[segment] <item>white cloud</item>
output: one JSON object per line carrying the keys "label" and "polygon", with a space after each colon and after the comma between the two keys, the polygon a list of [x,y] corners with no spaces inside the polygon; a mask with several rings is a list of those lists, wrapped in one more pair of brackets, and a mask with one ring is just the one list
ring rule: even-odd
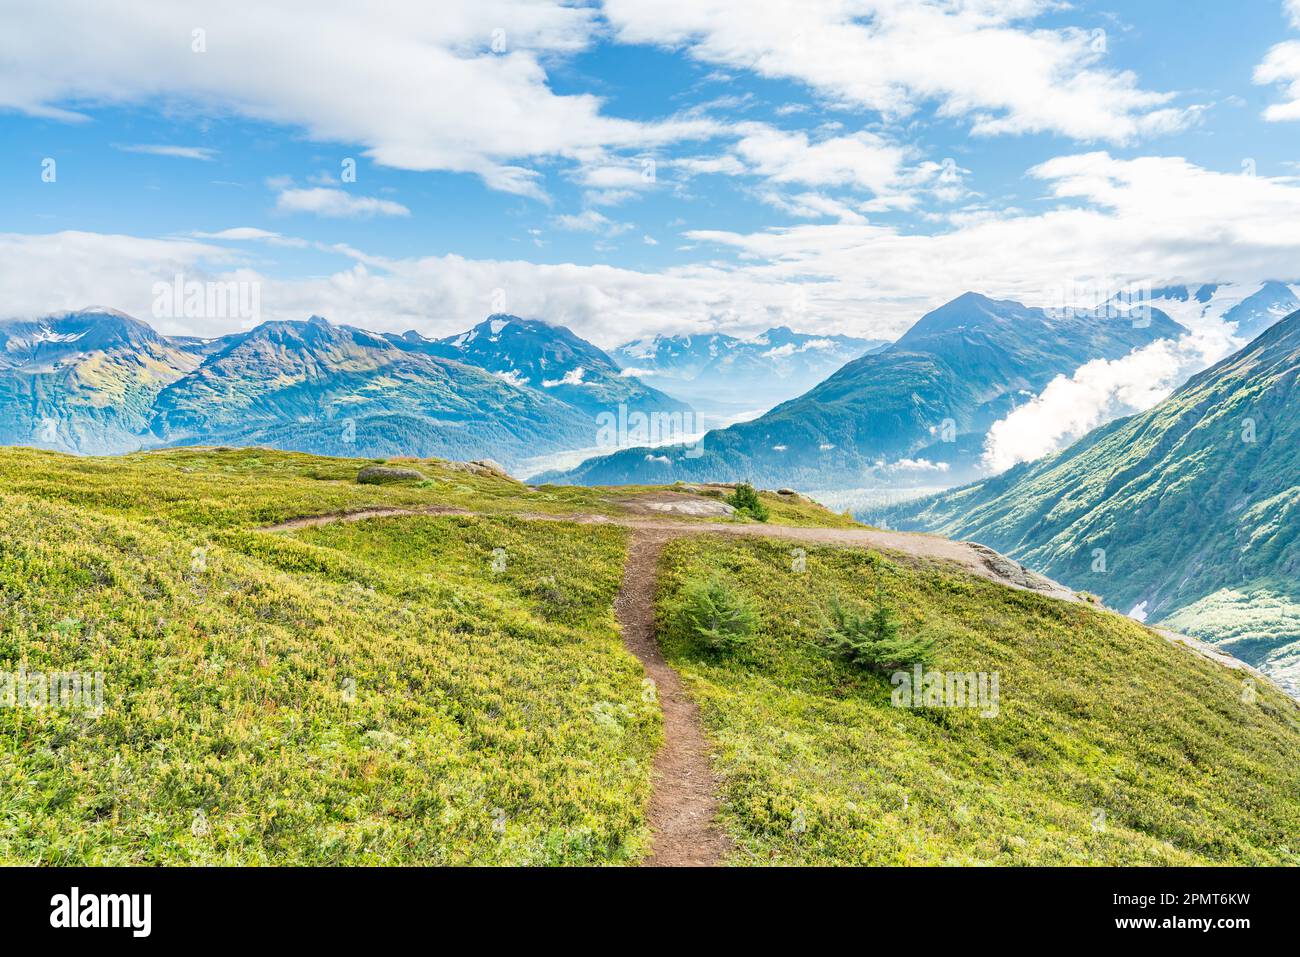
{"label": "white cloud", "polygon": [[[1250,282],[1293,275],[1300,250],[1300,235],[1292,224],[1300,219],[1300,186],[1294,179],[1213,172],[1173,156],[1120,160],[1102,152],[1057,158],[1030,170],[1031,177],[1044,183],[1053,202],[1047,211],[954,223],[948,230],[924,235],[877,224],[804,224],[749,233],[696,229],[684,234],[692,242],[718,244],[741,255],[745,276],[770,282],[805,283],[808,316],[831,319],[819,329],[885,337],[898,334],[924,310],[971,289],[1032,304],[1049,302],[1051,292],[1069,284],[1108,280],[1116,286],[1149,280],[1154,287],[1183,282]],[[855,313],[873,316],[870,326],[849,318]]]}
{"label": "white cloud", "polygon": [[[494,310],[541,317],[567,325],[586,338],[611,347],[651,328],[683,333],[705,326],[736,324],[765,328],[789,304],[789,287],[752,281],[710,265],[653,274],[603,265],[537,264],[521,260],[472,260],[454,255],[389,260],[342,245],[317,247],[346,258],[346,265],[323,277],[278,279],[250,268],[259,251],[186,239],[158,240],[108,234],[67,232],[42,235],[0,234],[0,287],[6,288],[5,316],[32,316],[100,303],[122,309],[171,334],[215,335],[242,328],[236,320],[154,320],[150,316],[155,281],[171,282],[178,272],[198,281],[237,278],[258,282],[263,319],[301,319],[316,312],[334,321],[381,331],[415,330],[438,336],[460,332]],[[262,238],[249,236],[249,243],[260,245]]]}
{"label": "white cloud", "polygon": [[585,186],[598,190],[614,190],[623,191],[643,189],[654,184],[656,180],[656,163],[650,158],[620,160],[604,156],[599,161],[589,162],[580,169],[577,177]]}
{"label": "white cloud", "polygon": [[1165,398],[1187,378],[1228,354],[1234,345],[1225,328],[1209,329],[1177,340],[1160,340],[1115,360],[1096,359],[1082,366],[1070,376],[1057,376],[1044,391],[993,425],[986,436],[983,466],[998,473],[1020,462],[1033,460],[1065,447],[1095,428],[1118,417],[1146,410]]}
{"label": "white cloud", "polygon": [[[221,244],[67,232],[47,235],[0,235],[0,288],[7,289],[6,312],[28,315],[101,303],[147,318],[154,281],[170,281],[177,271],[223,277],[241,268],[260,281],[264,317],[290,320],[319,312],[334,321],[385,331],[417,330],[433,336],[459,332],[495,309],[562,323],[607,347],[654,333],[730,332],[741,336],[783,324],[805,331],[892,339],[929,309],[969,289],[1043,305],[1062,286],[1101,277],[1150,283],[1251,282],[1294,275],[1300,256],[1300,184],[1290,179],[1211,172],[1178,158],[1115,159],[1102,152],[1060,158],[1035,168],[1032,177],[1049,191],[1050,210],[961,224],[927,235],[874,224],[808,224],[749,233],[696,230],[686,236],[701,246],[714,242],[735,253],[650,272],[603,265],[472,259],[451,255],[391,259],[343,245],[319,247],[346,259],[331,275],[282,280],[252,271],[268,238],[249,234],[242,248],[227,230]],[[216,323],[163,330],[201,334],[232,331]],[[492,305],[498,289],[506,302]]]}
{"label": "white cloud", "polygon": [[638,194],[630,190],[592,190],[583,194],[583,202],[590,206],[615,206],[636,198]]}
{"label": "white cloud", "polygon": [[554,217],[554,222],[556,226],[562,229],[573,231],[600,233],[607,236],[613,236],[618,235],[632,228],[632,224],[615,222],[596,210],[588,209],[576,214],[565,214]]}
{"label": "white cloud", "polygon": [[[759,176],[766,182],[756,193],[760,200],[794,216],[813,219],[831,216],[843,222],[865,222],[863,211],[914,208],[923,189],[945,202],[966,195],[961,180],[963,170],[952,161],[905,164],[917,151],[868,130],[845,135],[812,137],[807,132],[783,130],[763,123],[745,122],[733,127],[739,137],[728,153],[721,156],[682,158],[671,164],[688,176],[709,173]],[[869,200],[856,202],[857,207],[827,194],[828,187],[872,195]],[[815,188],[792,194],[784,190],[802,186]],[[838,130],[838,124],[824,124]]]}
{"label": "white cloud", "polygon": [[1256,68],[1253,75],[1254,82],[1259,85],[1279,85],[1287,98],[1287,102],[1272,104],[1265,109],[1264,118],[1270,121],[1283,121],[1300,120],[1300,41],[1293,40],[1276,44],[1269,50],[1264,59]]}
{"label": "white cloud", "polygon": [[736,154],[751,170],[775,183],[817,186],[852,186],[879,194],[888,191],[897,180],[906,151],[872,133],[864,132],[812,142],[806,133],[785,131],[757,124],[745,124],[744,134],[735,147]]}
{"label": "white cloud", "polygon": [[279,238],[279,234],[274,232],[255,227],[234,227],[215,232],[196,232],[192,234],[197,238],[244,241],[253,240],[263,240],[275,238]]}
{"label": "white cloud", "polygon": [[549,380],[544,379],[542,385],[546,388],[551,388],[562,385],[571,385],[576,386],[585,385],[584,381],[585,369],[580,366],[572,369],[559,379]]}
{"label": "white cloud", "polygon": [[1285,9],[1292,26],[1300,30],[1300,0],[1285,0]]}
{"label": "white cloud", "polygon": [[805,192],[793,195],[786,195],[774,190],[765,190],[758,194],[760,199],[767,204],[798,218],[817,219],[828,216],[836,219],[842,223],[866,223],[866,218],[859,211],[829,196],[812,192]]}
{"label": "white cloud", "polygon": [[198,278],[223,273],[232,275],[241,261],[237,250],[183,239],[161,240],[122,235],[70,231],[47,235],[0,234],[0,286],[6,289],[5,317],[32,317],[55,312],[76,310],[95,303],[117,308],[150,322],[163,332],[173,334],[232,332],[228,326],[205,327],[180,320],[175,322],[155,321],[150,316],[155,281],[171,282],[177,273]]}
{"label": "white cloud", "polygon": [[491,373],[511,385],[518,387],[527,387],[529,383],[518,370],[500,371]]}
{"label": "white cloud", "polygon": [[279,233],[255,227],[235,227],[215,232],[197,231],[191,234],[194,238],[241,242],[254,241],[261,241],[273,245],[302,248],[313,245],[306,240],[295,237],[285,236]]}
{"label": "white cloud", "polygon": [[[50,0],[5,12],[5,28],[0,34],[0,106],[61,120],[85,119],[78,110],[99,104],[182,104],[202,113],[236,113],[255,120],[299,127],[316,141],[360,145],[376,163],[409,170],[447,170],[479,174],[492,188],[539,196],[538,173],[522,164],[536,157],[572,157],[592,149],[642,150],[713,131],[716,125],[702,118],[639,122],[605,115],[600,99],[589,94],[557,95],[549,87],[544,58],[575,54],[588,46],[599,26],[596,9],[546,0],[442,0],[434,11],[418,0],[385,3],[382,15],[348,0],[219,6],[199,0],[174,0],[166,4],[86,4],[70,0]],[[195,30],[202,30],[202,52],[196,52]]]}
{"label": "white cloud", "polygon": [[943,473],[949,471],[950,466],[947,462],[936,463],[923,458],[918,459],[904,458],[891,463],[877,465],[881,471],[891,474],[901,472],[926,472]]}
{"label": "white cloud", "polygon": [[769,0],[606,0],[605,11],[620,41],[683,48],[700,61],[801,81],[835,104],[881,111],[890,117],[906,117],[924,103],[936,104],[940,115],[968,118],[976,134],[1054,132],[1081,139],[1125,143],[1144,135],[1175,130],[1195,120],[1196,111],[1171,106],[1173,95],[1141,89],[1134,74],[1105,67],[1107,36],[1100,31],[1032,26],[1034,17],[1063,7],[1054,0]]}
{"label": "white cloud", "polygon": [[715,156],[683,157],[671,160],[671,167],[679,169],[689,175],[706,175],[711,174],[742,175],[748,170],[736,157],[729,154]]}
{"label": "white cloud", "polygon": [[126,152],[209,161],[214,160],[217,150],[206,147],[194,147],[154,144],[130,144],[115,146],[120,150]]}
{"label": "white cloud", "polygon": [[277,196],[276,211],[284,213],[308,213],[331,218],[355,218],[379,215],[390,216],[407,216],[411,213],[408,208],[397,202],[372,197],[354,196],[342,189],[322,187],[306,188],[285,188]]}

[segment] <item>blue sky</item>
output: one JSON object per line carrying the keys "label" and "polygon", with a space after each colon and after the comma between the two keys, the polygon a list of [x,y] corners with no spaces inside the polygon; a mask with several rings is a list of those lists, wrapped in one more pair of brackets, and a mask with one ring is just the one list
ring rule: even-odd
{"label": "blue sky", "polygon": [[[266,317],[299,318],[311,312],[376,328],[445,333],[477,321],[499,300],[511,311],[565,323],[604,345],[656,331],[754,331],[776,323],[863,335],[895,335],[925,309],[968,288],[1034,301],[1060,285],[1296,279],[1300,200],[1300,4],[1281,0],[1061,4],[1039,0],[963,0],[776,3],[615,0],[593,6],[492,0],[449,4],[434,18],[419,4],[390,4],[380,19],[345,3],[287,3],[234,17],[217,4],[109,5],[74,16],[55,1],[16,15],[0,44],[2,286],[15,315],[103,303],[147,317],[152,283],[175,274],[259,282]],[[166,331],[226,332],[223,317],[207,317]],[[346,160],[356,161],[356,182],[340,179]],[[46,158],[56,161],[54,182],[41,180]]]}

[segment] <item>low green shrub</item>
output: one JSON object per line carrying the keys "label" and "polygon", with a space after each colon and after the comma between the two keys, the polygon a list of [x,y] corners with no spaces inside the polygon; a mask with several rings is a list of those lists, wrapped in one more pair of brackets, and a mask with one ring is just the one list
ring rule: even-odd
{"label": "low green shrub", "polygon": [[767,508],[762,502],[755,488],[750,483],[741,483],[736,487],[734,492],[725,501],[734,508],[739,514],[746,515],[760,522],[766,522],[770,516]]}
{"label": "low green shrub", "polygon": [[713,652],[725,653],[737,650],[750,642],[758,623],[758,617],[748,599],[726,580],[717,575],[690,583],[684,590],[679,608],[680,623],[688,636]]}
{"label": "low green shrub", "polygon": [[823,642],[831,654],[858,668],[883,672],[890,672],[917,664],[928,664],[932,659],[934,639],[900,634],[895,612],[878,592],[869,612],[846,607],[837,595],[832,600],[823,630]]}

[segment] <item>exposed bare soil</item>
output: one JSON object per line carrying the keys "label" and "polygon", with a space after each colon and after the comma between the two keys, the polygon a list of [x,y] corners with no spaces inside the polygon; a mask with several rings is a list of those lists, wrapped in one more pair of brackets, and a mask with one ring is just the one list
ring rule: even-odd
{"label": "exposed bare soil", "polygon": [[[655,599],[659,561],[666,543],[679,536],[704,534],[772,538],[818,545],[865,547],[897,553],[919,561],[950,562],[971,573],[1013,588],[1028,590],[1066,601],[1082,601],[1073,591],[978,543],[957,542],[931,535],[864,528],[831,528],[673,520],[646,516],[657,509],[640,507],[621,517],[593,514],[560,515],[525,513],[513,517],[531,520],[616,525],[630,530],[628,556],[615,608],[625,646],[642,664],[654,687],[663,715],[665,741],[656,758],[649,821],[652,832],[652,849],[644,863],[653,866],[707,866],[723,862],[731,844],[716,822],[718,800],[709,747],[698,710],[674,669],[665,661],[655,637]],[[376,507],[354,511],[296,518],[267,527],[266,531],[287,531],[337,522],[400,516],[472,515],[477,513],[453,507],[431,506],[422,508]],[[1193,639],[1157,629],[1159,635],[1232,668],[1241,664]],[[664,509],[694,518],[701,513],[688,509]]]}

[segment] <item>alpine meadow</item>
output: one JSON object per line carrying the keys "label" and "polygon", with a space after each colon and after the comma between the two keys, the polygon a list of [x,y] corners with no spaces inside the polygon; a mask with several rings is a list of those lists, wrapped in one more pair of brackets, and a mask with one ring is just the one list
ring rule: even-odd
{"label": "alpine meadow", "polygon": [[[1286,933],[1300,828],[1300,0],[1071,0],[527,0],[0,3],[0,865],[0,909],[16,945],[72,938],[370,948],[395,933],[552,943],[567,904],[601,921],[678,928],[661,901],[702,903],[732,892],[763,916],[838,913],[1011,942],[1188,931],[1241,947],[1256,928]],[[761,925],[740,915],[692,925],[736,941]]]}

